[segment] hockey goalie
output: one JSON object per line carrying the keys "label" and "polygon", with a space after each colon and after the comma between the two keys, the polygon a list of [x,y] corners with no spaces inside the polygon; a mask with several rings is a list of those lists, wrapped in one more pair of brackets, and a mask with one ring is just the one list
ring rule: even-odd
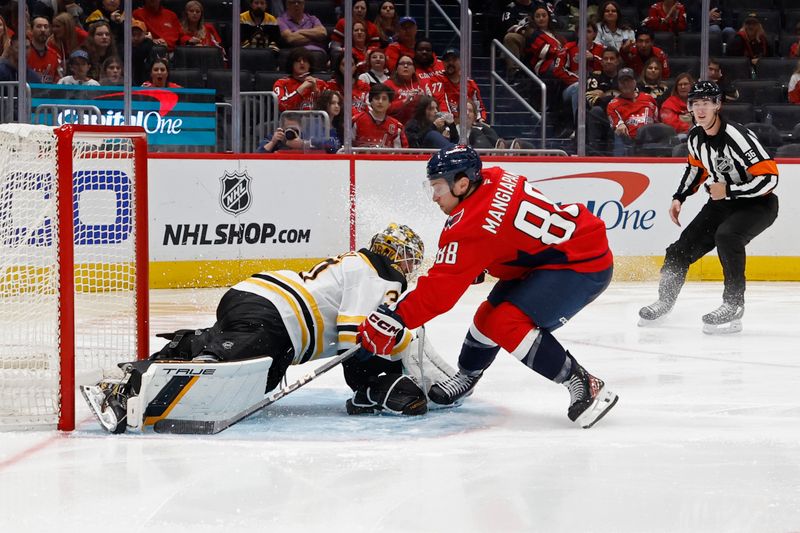
{"label": "hockey goalie", "polygon": [[[233,286],[223,295],[216,311],[216,323],[210,328],[178,331],[161,336],[170,341],[149,359],[122,364],[123,378],[80,387],[81,392],[103,428],[115,434],[131,429],[141,431],[167,417],[185,420],[222,420],[263,400],[282,380],[288,367],[335,356],[357,345],[357,327],[379,304],[395,302],[423,261],[424,244],[417,234],[406,226],[393,223],[373,237],[368,248],[328,258],[306,272],[278,271],[257,273]],[[356,415],[383,412],[406,415],[423,415],[427,410],[426,392],[432,384],[456,373],[431,347],[413,333],[403,329],[391,354],[384,358],[349,358],[343,363],[345,378],[354,395],[346,403],[347,413]]]}

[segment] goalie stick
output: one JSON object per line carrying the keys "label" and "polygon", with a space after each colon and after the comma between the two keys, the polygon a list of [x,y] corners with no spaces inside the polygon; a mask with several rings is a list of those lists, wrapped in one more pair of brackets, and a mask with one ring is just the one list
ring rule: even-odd
{"label": "goalie stick", "polygon": [[183,434],[202,434],[207,435],[216,434],[226,429],[268,406],[299,388],[352,357],[361,346],[357,344],[338,356],[321,365],[314,370],[306,374],[298,380],[284,387],[270,395],[265,399],[227,419],[214,421],[172,419],[166,418],[155,423],[154,431],[158,433]]}

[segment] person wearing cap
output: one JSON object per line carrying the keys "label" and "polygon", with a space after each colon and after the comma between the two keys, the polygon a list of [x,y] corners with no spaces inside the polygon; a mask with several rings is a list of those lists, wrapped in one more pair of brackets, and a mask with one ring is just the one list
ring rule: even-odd
{"label": "person wearing cap", "polygon": [[645,26],[653,31],[660,31],[676,33],[686,31],[687,27],[687,19],[685,7],[682,3],[676,0],[662,0],[664,1],[653,3],[649,9],[648,16],[643,22],[643,26]]}
{"label": "person wearing cap", "polygon": [[397,63],[401,55],[407,55],[413,59],[415,56],[415,49],[417,29],[417,24],[415,18],[406,16],[401,18],[400,17],[398,31],[395,37],[395,41],[387,46],[386,51],[386,61],[389,72],[393,73],[397,67]]}
{"label": "person wearing cap", "polygon": [[95,86],[100,86],[99,82],[89,77],[89,72],[91,68],[91,64],[88,52],[82,49],[79,49],[72,52],[69,57],[68,65],[71,75],[62,77],[57,84],[70,85]]}
{"label": "person wearing cap", "polygon": [[660,278],[657,301],[640,309],[640,326],[656,325],[671,311],[685,281],[689,267],[716,247],[724,277],[723,304],[702,317],[704,334],[735,333],[742,330],[741,320],[744,313],[746,246],[775,222],[778,212],[778,197],[773,193],[778,183],[778,166],[752,131],[740,124],[728,121],[721,116],[722,90],[713,82],[703,80],[695,83],[688,94],[688,107],[697,125],[689,131],[687,163],[669,208],[669,217],[678,227],[682,206],[689,196],[703,189],[708,195],[708,199],[697,215],[682,231],[677,241],[667,247]]}
{"label": "person wearing cap", "polygon": [[[429,80],[429,92],[437,100],[441,112],[451,113],[457,123],[459,119],[460,83],[461,70],[460,50],[453,48],[447,48],[442,57],[445,67],[445,73],[433,76]],[[467,100],[472,101],[477,111],[478,121],[486,121],[486,108],[482,101],[478,84],[471,78],[467,78]]]}
{"label": "person wearing cap", "polygon": [[726,52],[728,56],[743,56],[749,58],[752,65],[755,66],[761,57],[769,57],[773,55],[773,49],[756,12],[750,12],[745,17],[742,26],[729,43]]}
{"label": "person wearing cap", "polygon": [[638,92],[635,72],[627,67],[620,70],[618,76],[618,82],[620,94],[609,102],[606,112],[614,134],[614,156],[624,156],[628,155],[639,128],[644,125],[659,122],[659,114],[657,102],[651,95]]}
{"label": "person wearing cap", "polygon": [[637,33],[635,44],[629,47],[621,54],[626,65],[634,70],[637,76],[641,75],[645,64],[650,58],[655,57],[661,62],[662,71],[662,75],[665,79],[670,77],[670,69],[667,54],[660,48],[653,44],[653,30],[647,27],[643,27]]}
{"label": "person wearing cap", "polygon": [[166,46],[170,52],[174,50],[180,36],[181,26],[177,14],[161,5],[161,0],[144,0],[144,6],[133,11],[133,18],[143,21],[151,33],[154,44],[159,45]]}
{"label": "person wearing cap", "polygon": [[149,78],[149,68],[151,64],[158,56],[159,48],[164,52],[164,48],[156,47],[148,33],[146,24],[142,21],[137,19],[133,19],[132,24],[132,72],[134,85],[140,85]]}
{"label": "person wearing cap", "polygon": [[320,70],[328,63],[328,56],[326,51],[328,39],[328,32],[317,17],[305,12],[305,0],[286,0],[286,11],[277,18],[281,36],[289,49],[303,47],[311,53],[312,61],[312,66]]}

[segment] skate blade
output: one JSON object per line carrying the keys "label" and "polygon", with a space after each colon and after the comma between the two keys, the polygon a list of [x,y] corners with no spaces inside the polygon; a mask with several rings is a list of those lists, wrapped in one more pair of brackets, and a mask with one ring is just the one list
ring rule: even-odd
{"label": "skate blade", "polygon": [[652,320],[650,320],[640,317],[639,316],[638,327],[652,327],[660,325],[666,321],[668,314]]}
{"label": "skate blade", "polygon": [[112,409],[103,410],[102,405],[105,399],[105,392],[97,385],[82,385],[78,387],[81,394],[90,408],[91,411],[103,429],[109,432],[113,432],[113,430],[117,425],[117,421]]}
{"label": "skate blade", "polygon": [[590,428],[603,418],[608,411],[618,402],[618,395],[609,390],[604,386],[598,394],[591,406],[585,410],[582,414],[578,416],[575,422],[584,429]]}
{"label": "skate blade", "polygon": [[721,335],[741,332],[743,328],[740,318],[727,323],[717,325],[704,323],[703,328],[703,333],[711,335]]}

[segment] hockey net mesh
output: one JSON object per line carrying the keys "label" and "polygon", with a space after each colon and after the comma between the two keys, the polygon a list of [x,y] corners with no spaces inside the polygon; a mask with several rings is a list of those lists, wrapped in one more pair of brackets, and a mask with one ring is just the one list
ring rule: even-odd
{"label": "hockey net mesh", "polygon": [[[58,207],[58,167],[57,138],[52,128],[27,127],[21,130],[4,126],[0,131],[0,427],[49,425],[58,423],[61,390],[59,317],[58,302],[66,296],[60,292],[59,278]],[[134,359],[136,355],[135,177],[132,140],[123,136],[101,140],[75,135],[71,154],[60,154],[72,158],[73,172],[72,205],[74,240],[74,260],[75,370],[77,382],[93,380],[117,373],[116,363]]]}

